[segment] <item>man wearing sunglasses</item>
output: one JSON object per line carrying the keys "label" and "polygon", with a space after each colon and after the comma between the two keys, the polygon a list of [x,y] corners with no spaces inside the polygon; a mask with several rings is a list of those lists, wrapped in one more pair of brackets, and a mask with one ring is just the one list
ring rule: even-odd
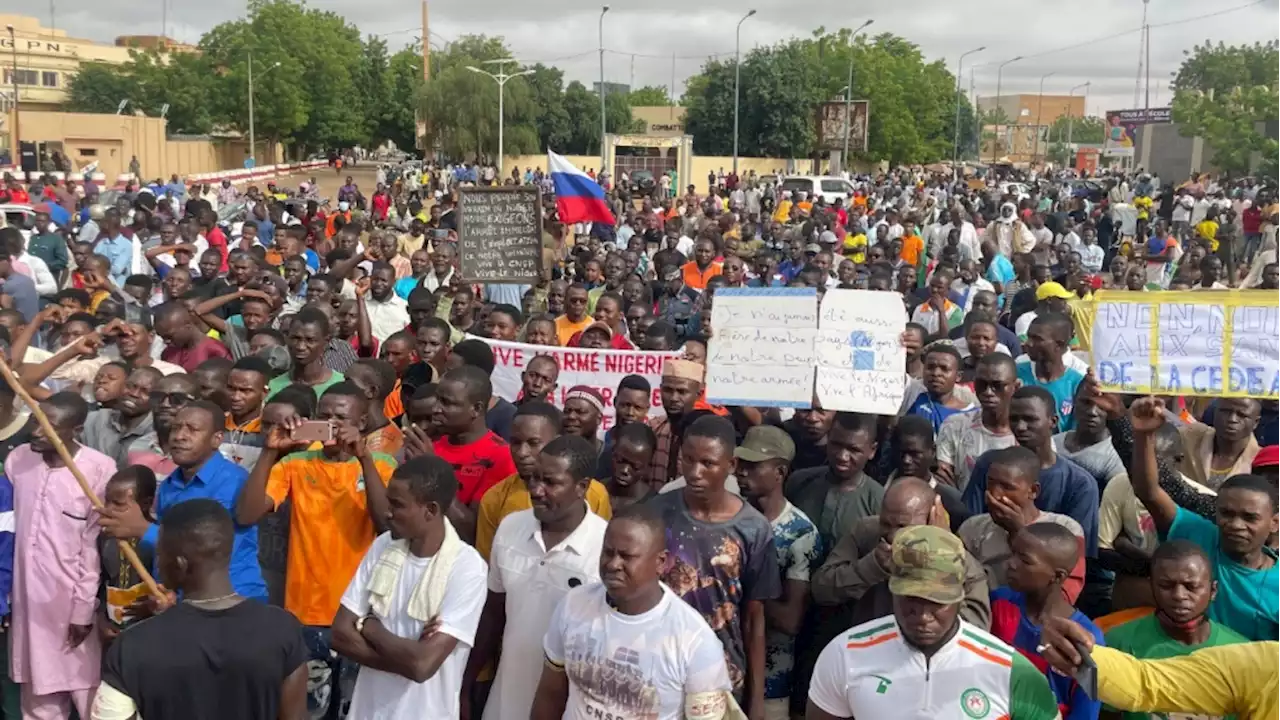
{"label": "man wearing sunglasses", "polygon": [[936,445],[938,475],[960,491],[964,490],[978,458],[987,451],[1017,445],[1009,424],[1009,412],[1013,394],[1020,385],[1017,379],[1016,365],[1012,357],[1001,353],[991,353],[980,360],[975,371],[974,390],[981,408],[979,413],[958,414],[946,419],[938,430]]}
{"label": "man wearing sunglasses", "polygon": [[151,412],[155,430],[155,442],[148,447],[132,447],[128,453],[128,464],[139,464],[152,469],[158,477],[166,477],[178,467],[169,456],[168,437],[173,420],[178,411],[197,398],[198,384],[192,376],[185,374],[172,374],[156,380],[149,395]]}

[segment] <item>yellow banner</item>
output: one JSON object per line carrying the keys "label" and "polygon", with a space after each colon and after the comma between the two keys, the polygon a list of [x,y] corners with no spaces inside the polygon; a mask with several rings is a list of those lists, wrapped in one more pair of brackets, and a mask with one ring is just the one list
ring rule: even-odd
{"label": "yellow banner", "polygon": [[1093,299],[1092,366],[1104,391],[1175,396],[1248,397],[1259,399],[1280,399],[1280,293],[1254,290],[1174,291],[1155,292],[1099,291]]}

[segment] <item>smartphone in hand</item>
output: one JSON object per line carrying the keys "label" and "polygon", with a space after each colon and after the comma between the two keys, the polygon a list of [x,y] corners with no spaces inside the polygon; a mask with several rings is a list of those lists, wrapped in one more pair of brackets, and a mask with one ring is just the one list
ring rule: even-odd
{"label": "smartphone in hand", "polygon": [[291,438],[300,443],[306,443],[319,442],[324,443],[331,442],[334,437],[334,426],[327,421],[306,421],[292,431]]}

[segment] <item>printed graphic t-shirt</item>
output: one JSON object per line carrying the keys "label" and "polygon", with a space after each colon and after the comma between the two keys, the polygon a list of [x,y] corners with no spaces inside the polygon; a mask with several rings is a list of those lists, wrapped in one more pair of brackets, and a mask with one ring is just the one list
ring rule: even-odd
{"label": "printed graphic t-shirt", "polygon": [[695,519],[684,502],[684,492],[671,492],[654,497],[649,504],[664,520],[668,556],[661,578],[673,592],[700,613],[723,644],[730,679],[736,694],[742,692],[745,675],[746,661],[742,611],[745,602],[777,599],[781,593],[781,582],[771,526],[764,516],[745,502],[734,517],[725,522],[709,523]]}
{"label": "printed graphic t-shirt", "polygon": [[479,501],[487,490],[516,472],[508,444],[490,430],[477,440],[466,445],[455,445],[446,436],[434,441],[434,453],[453,467],[459,483],[458,501],[468,504]]}
{"label": "printed graphic t-shirt", "polygon": [[728,692],[731,686],[720,642],[697,611],[685,604],[666,587],[659,603],[649,611],[632,617],[615,611],[607,601],[604,585],[595,583],[571,590],[555,608],[544,639],[544,650],[547,661],[565,670],[570,682],[565,718],[572,720],[597,720],[601,718],[647,718],[655,720],[683,720],[686,697]]}

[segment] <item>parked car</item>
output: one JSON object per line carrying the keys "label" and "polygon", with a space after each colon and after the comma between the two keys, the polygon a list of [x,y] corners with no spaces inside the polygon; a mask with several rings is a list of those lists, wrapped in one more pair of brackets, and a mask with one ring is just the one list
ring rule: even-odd
{"label": "parked car", "polygon": [[853,185],[843,177],[835,176],[789,176],[781,181],[781,190],[790,191],[794,196],[796,192],[805,192],[807,197],[812,199],[821,196],[829,205],[837,199],[847,200],[854,191]]}
{"label": "parked car", "polygon": [[26,240],[30,239],[35,222],[35,212],[33,206],[28,204],[0,204],[0,211],[3,215],[7,226],[18,229]]}
{"label": "parked car", "polygon": [[648,196],[652,195],[657,185],[657,182],[653,172],[645,169],[639,169],[631,172],[629,178],[630,183],[633,195]]}

